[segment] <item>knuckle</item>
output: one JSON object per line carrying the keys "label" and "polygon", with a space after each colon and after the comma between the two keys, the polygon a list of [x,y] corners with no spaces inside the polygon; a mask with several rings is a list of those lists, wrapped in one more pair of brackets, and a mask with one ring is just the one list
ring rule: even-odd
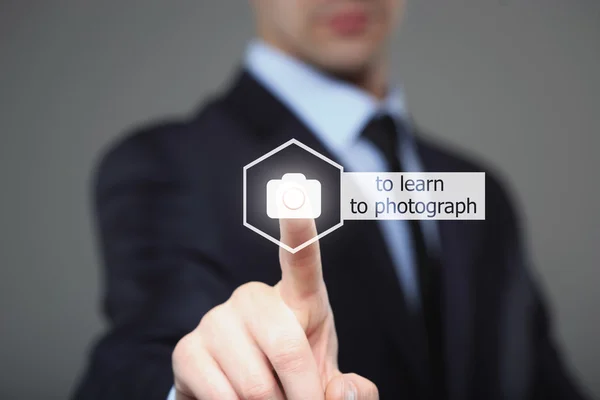
{"label": "knuckle", "polygon": [[202,318],[196,331],[199,338],[205,343],[207,347],[211,347],[214,345],[215,339],[220,336],[220,332],[228,330],[224,326],[227,320],[227,307],[221,304],[208,311]]}
{"label": "knuckle", "polygon": [[303,344],[301,340],[296,338],[284,336],[275,340],[274,343],[274,353],[271,361],[276,371],[286,373],[292,373],[301,370],[305,362],[303,348]]}
{"label": "knuckle", "polygon": [[214,307],[205,314],[201,319],[199,326],[201,328],[207,328],[214,327],[223,317],[223,315],[227,312],[226,308],[224,304],[221,304]]}
{"label": "knuckle", "polygon": [[180,369],[185,368],[186,365],[190,365],[193,361],[194,353],[195,355],[193,340],[192,336],[189,334],[180,339],[176,345],[172,354],[172,364],[175,372],[179,371]]}
{"label": "knuckle", "polygon": [[379,392],[377,387],[373,382],[369,382],[367,389],[367,397],[368,399],[372,399],[374,400],[379,399]]}
{"label": "knuckle", "polygon": [[197,330],[199,338],[200,338],[207,348],[213,349],[220,347],[218,343],[223,343],[233,334],[234,330],[233,328],[236,324],[237,314],[233,308],[227,303],[218,305],[205,314],[202,319]]}
{"label": "knuckle", "polygon": [[265,305],[269,304],[271,299],[273,298],[274,290],[272,287],[264,283],[254,281],[243,284],[235,289],[227,303],[235,310],[246,313],[251,312],[253,310],[260,309]]}
{"label": "knuckle", "polygon": [[232,294],[231,299],[234,302],[241,301],[245,302],[257,296],[263,295],[270,291],[272,288],[264,283],[255,281],[253,281],[244,284],[236,288]]}
{"label": "knuckle", "polygon": [[268,400],[276,398],[276,388],[274,384],[269,384],[259,379],[250,379],[245,385],[242,389],[243,398],[249,400]]}

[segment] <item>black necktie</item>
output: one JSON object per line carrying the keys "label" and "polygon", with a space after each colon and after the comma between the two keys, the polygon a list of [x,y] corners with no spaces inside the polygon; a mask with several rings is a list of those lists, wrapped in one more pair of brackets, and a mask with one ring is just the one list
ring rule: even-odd
{"label": "black necktie", "polygon": [[[410,230],[414,251],[421,298],[422,312],[427,338],[428,358],[435,387],[436,399],[445,399],[443,341],[441,303],[441,288],[440,263],[438,258],[431,255],[428,251],[419,220],[407,220]],[[363,131],[362,136],[375,145],[383,154],[390,172],[403,172],[401,161],[397,156],[399,136],[407,133],[403,124],[396,124],[392,118],[384,115],[375,118],[370,121]]]}

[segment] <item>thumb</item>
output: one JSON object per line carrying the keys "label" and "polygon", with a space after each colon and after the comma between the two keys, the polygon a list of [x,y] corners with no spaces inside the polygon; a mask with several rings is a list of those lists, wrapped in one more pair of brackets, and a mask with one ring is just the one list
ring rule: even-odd
{"label": "thumb", "polygon": [[329,382],[326,388],[326,393],[325,400],[379,400],[379,395],[378,390],[374,383],[354,373],[350,373],[348,374],[338,375]]}
{"label": "thumb", "polygon": [[[282,247],[280,249],[280,262],[282,273],[282,278],[279,287],[282,298],[287,305],[293,308],[301,306],[307,298],[324,290],[324,285],[322,271],[319,243],[315,241],[309,245],[294,252],[290,252]],[[304,244],[317,236],[315,221],[311,219],[280,219],[281,242],[294,249]]]}

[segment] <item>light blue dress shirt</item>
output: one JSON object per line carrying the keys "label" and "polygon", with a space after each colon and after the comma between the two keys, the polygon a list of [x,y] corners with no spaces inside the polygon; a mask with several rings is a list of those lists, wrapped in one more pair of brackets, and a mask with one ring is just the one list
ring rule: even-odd
{"label": "light blue dress shirt", "polygon": [[[372,118],[379,114],[386,114],[407,124],[409,119],[402,90],[398,87],[392,88],[384,101],[380,101],[363,90],[328,75],[278,50],[259,40],[254,40],[248,46],[245,57],[245,66],[252,76],[293,112],[317,137],[323,144],[341,163],[346,171],[363,172],[380,172],[388,170],[384,157],[374,145],[359,136],[363,129]],[[420,298],[415,266],[415,258],[408,223],[402,220],[377,220],[378,224],[395,267],[397,275],[408,305],[411,309],[416,310],[420,307]],[[407,172],[418,172],[422,170],[411,133],[402,136],[397,151],[403,161],[403,165]],[[435,220],[422,220],[421,224],[429,251],[439,251],[439,241]],[[167,400],[175,400],[175,394],[173,388]]]}

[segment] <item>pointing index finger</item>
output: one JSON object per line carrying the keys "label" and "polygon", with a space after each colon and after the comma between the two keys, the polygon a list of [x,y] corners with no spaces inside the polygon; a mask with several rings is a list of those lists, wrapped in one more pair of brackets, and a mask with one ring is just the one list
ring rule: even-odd
{"label": "pointing index finger", "polygon": [[[319,243],[318,240],[294,253],[290,252],[282,247],[280,249],[280,262],[282,271],[281,290],[284,301],[291,306],[323,289],[324,285],[323,280]],[[294,249],[318,235],[314,219],[280,219],[281,242]]]}

